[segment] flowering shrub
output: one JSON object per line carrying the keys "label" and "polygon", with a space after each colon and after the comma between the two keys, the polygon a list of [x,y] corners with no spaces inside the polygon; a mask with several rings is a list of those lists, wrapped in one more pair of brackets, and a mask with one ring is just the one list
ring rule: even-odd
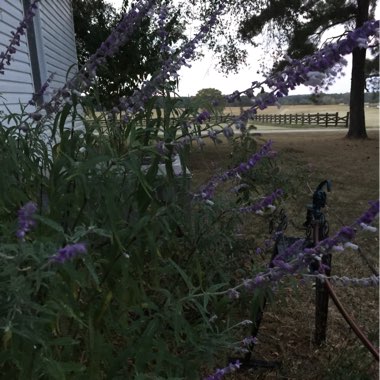
{"label": "flowering shrub", "polygon": [[[0,356],[0,368],[4,378],[53,379],[74,378],[198,379],[203,369],[211,367],[218,356],[228,351],[241,349],[241,342],[254,345],[255,337],[246,338],[248,322],[232,311],[238,301],[244,311],[244,294],[289,274],[303,270],[326,251],[348,243],[354,234],[353,228],[344,227],[336,236],[306,250],[299,241],[269,269],[251,268],[252,276],[236,284],[235,272],[244,258],[240,257],[236,235],[241,213],[265,213],[284,195],[283,190],[267,187],[265,195],[237,204],[234,198],[221,195],[216,191],[217,185],[249,175],[266,159],[272,158],[271,143],[265,144],[226,172],[215,176],[200,189],[192,193],[189,188],[186,166],[191,144],[195,146],[208,137],[216,141],[218,133],[230,138],[233,133],[232,125],[213,124],[208,111],[188,110],[166,95],[170,92],[170,80],[176,78],[179,68],[193,58],[194,50],[217,20],[218,10],[194,38],[164,62],[153,78],[103,116],[104,124],[94,110],[94,100],[79,94],[92,86],[97,66],[118,49],[152,10],[153,2],[143,1],[136,5],[78,74],[53,96],[51,100],[28,113],[23,105],[18,115],[5,115],[0,129],[1,165],[4,179],[0,193],[1,238],[0,266],[1,300],[0,324],[3,346]],[[316,55],[303,63],[298,63],[277,81],[275,94],[267,99],[256,100],[252,109],[272,103],[275,97],[310,77],[310,70],[325,69],[339,61],[342,48],[347,52],[356,45],[352,43]],[[366,230],[378,212],[377,202],[356,222]],[[206,378],[217,379],[239,368],[238,360]],[[18,40],[14,37],[0,58],[8,64]],[[370,23],[363,28],[362,39],[374,33],[376,24]],[[181,158],[180,173],[174,171],[172,161],[175,154]],[[314,63],[331,53],[333,58],[322,65]],[[76,129],[70,121],[80,117],[83,127]],[[157,107],[158,94],[164,95],[164,108]],[[159,10],[159,29],[165,19],[165,12]],[[245,113],[234,123],[247,121],[249,113]],[[309,74],[300,71],[302,67],[310,67]],[[25,26],[24,20],[16,33],[21,33]],[[124,116],[120,121],[116,116],[119,112]]]}

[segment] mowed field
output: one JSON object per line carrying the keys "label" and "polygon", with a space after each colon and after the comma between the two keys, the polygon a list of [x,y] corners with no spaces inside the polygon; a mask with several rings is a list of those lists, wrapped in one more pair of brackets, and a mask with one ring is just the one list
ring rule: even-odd
{"label": "mowed field", "polygon": [[[292,279],[282,279],[280,288],[275,290],[274,300],[266,307],[257,338],[259,342],[254,352],[254,359],[282,362],[281,370],[260,368],[231,375],[228,379],[236,380],[378,380],[378,363],[355,335],[331,300],[329,304],[327,339],[321,347],[314,345],[315,301],[315,290],[312,284]],[[352,140],[344,138],[345,130],[329,130],[323,133],[313,131],[289,133],[268,133],[256,138],[260,145],[271,139],[277,155],[275,159],[279,175],[297,185],[281,206],[288,216],[290,222],[285,235],[303,237],[302,224],[305,220],[306,206],[311,203],[313,192],[318,184],[325,179],[332,179],[332,191],[327,194],[327,206],[324,211],[330,226],[330,236],[334,235],[341,226],[349,225],[368,208],[368,201],[379,199],[379,130],[371,129],[366,140]],[[334,289],[346,309],[374,345],[378,347],[379,327],[379,288],[347,287],[333,285]],[[359,232],[354,242],[360,247],[360,251],[346,251],[342,254],[334,253],[332,264],[332,275],[352,277],[367,277],[373,274],[369,264],[378,272],[379,260],[379,241],[377,233]],[[189,168],[192,174],[192,182],[195,189],[209,180],[215,173],[222,172],[231,165],[231,146],[226,142],[215,145],[208,139],[203,150],[196,149],[191,153]],[[259,234],[266,230],[268,222],[254,215],[245,217],[247,239],[252,238],[259,242],[266,239]],[[237,257],[242,257],[257,245],[241,249]],[[268,265],[270,251],[262,258],[262,265]],[[260,257],[250,255],[250,259],[260,263]],[[249,316],[242,313],[242,320]]]}
{"label": "mowed field", "polygon": [[[345,116],[349,110],[349,106],[344,104],[337,105],[285,105],[279,108],[276,106],[270,106],[263,110],[259,110],[258,113],[263,114],[305,114],[312,113],[310,114],[323,113],[334,113],[338,112],[340,117]],[[374,106],[370,106],[365,108],[366,122],[366,126],[370,128],[379,128],[379,109]],[[228,114],[239,115],[241,111],[240,107],[226,107],[223,113]]]}
{"label": "mowed field", "polygon": [[[345,116],[349,110],[349,106],[344,104],[340,104],[338,105],[285,105],[281,107],[271,106],[263,110],[259,110],[258,113],[263,114],[302,114],[331,113],[329,114],[338,112],[340,117]],[[365,108],[366,122],[366,128],[379,128],[380,118],[379,108],[373,105]],[[239,107],[227,107],[223,110],[225,115],[239,115],[242,109]],[[96,112],[97,118],[98,116],[101,120],[103,116],[101,112]],[[156,117],[156,113],[154,109],[151,116]],[[179,116],[173,113],[173,118],[177,118]],[[249,107],[243,107],[243,109],[247,109]]]}

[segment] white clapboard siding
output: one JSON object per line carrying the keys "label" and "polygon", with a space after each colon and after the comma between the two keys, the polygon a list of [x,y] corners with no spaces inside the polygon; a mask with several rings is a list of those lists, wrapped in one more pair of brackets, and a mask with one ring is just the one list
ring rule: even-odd
{"label": "white clapboard siding", "polygon": [[[33,77],[29,51],[26,35],[22,35],[20,46],[17,46],[17,51],[13,56],[12,61],[10,66],[6,66],[4,75],[0,75],[0,111],[7,112],[5,105],[13,112],[20,112],[19,102],[27,103],[34,91]],[[22,0],[2,0],[0,3],[0,51],[4,53],[12,37],[11,31],[15,31],[23,17],[23,5]]]}
{"label": "white clapboard siding", "polygon": [[21,102],[21,104],[26,104],[30,100],[30,96],[29,94],[23,95],[18,94],[20,93],[9,93],[7,96],[7,101],[11,104],[18,104],[20,100]]}
{"label": "white clapboard siding", "polygon": [[51,86],[52,90],[60,88],[65,84],[67,73],[70,67],[74,65],[70,72],[69,79],[77,70],[77,59],[73,19],[72,15],[71,0],[43,0],[40,6],[40,21],[46,70],[46,78],[52,74],[55,74]]}
{"label": "white clapboard siding", "polygon": [[[77,58],[71,0],[41,0],[38,4],[39,9],[33,20],[34,26],[34,35],[37,55],[36,60],[32,62],[31,58],[30,49],[26,35],[22,36],[20,45],[17,49],[17,53],[13,55],[11,66],[5,68],[5,75],[0,75],[0,111],[7,113],[6,106],[12,112],[20,112],[20,103],[27,104],[38,86],[43,83],[54,73],[54,77],[44,96],[44,101],[48,101],[51,95],[66,83],[69,68],[70,70],[69,79],[77,72]],[[24,16],[23,0],[0,0],[0,52],[5,50],[12,36],[10,31],[15,31]],[[32,113],[34,106],[28,106],[27,111]],[[41,79],[36,79],[36,70]],[[69,119],[67,125],[71,127],[71,123]]]}
{"label": "white clapboard siding", "polygon": [[[45,0],[41,2],[39,20],[41,31],[43,50],[45,69],[45,77],[41,77],[43,82],[52,74],[54,74],[53,79],[50,85],[49,93],[54,93],[54,91],[62,87],[78,70],[74,27],[72,11],[71,0]],[[69,116],[65,125],[68,129],[72,127],[71,117]],[[75,125],[78,129],[82,126],[81,122],[76,120]]]}

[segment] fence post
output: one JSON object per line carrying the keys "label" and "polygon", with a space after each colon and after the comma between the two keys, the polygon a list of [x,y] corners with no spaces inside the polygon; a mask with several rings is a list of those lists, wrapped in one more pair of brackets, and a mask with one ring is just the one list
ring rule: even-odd
{"label": "fence post", "polygon": [[350,113],[348,112],[347,111],[346,120],[345,127],[348,128],[349,124],[349,117]]}
{"label": "fence post", "polygon": [[326,114],[325,127],[328,127],[329,119],[329,115],[327,112]]}
{"label": "fence post", "polygon": [[338,117],[339,113],[337,112],[336,111],[335,122],[335,126],[339,125],[338,124],[338,120],[339,116]]}

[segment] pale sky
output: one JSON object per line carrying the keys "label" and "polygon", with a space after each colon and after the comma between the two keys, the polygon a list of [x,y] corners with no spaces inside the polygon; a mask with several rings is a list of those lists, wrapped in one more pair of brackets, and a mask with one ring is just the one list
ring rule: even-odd
{"label": "pale sky", "polygon": [[[211,51],[206,51],[204,58],[191,63],[192,67],[190,68],[183,67],[180,71],[179,87],[178,91],[180,95],[185,96],[190,95],[194,95],[200,90],[204,88],[214,88],[219,90],[225,95],[230,94],[236,90],[244,90],[250,87],[251,82],[256,81],[260,81],[264,78],[257,74],[258,66],[257,58],[261,53],[259,48],[250,47],[247,61],[248,66],[242,68],[237,75],[231,74],[227,77],[216,70],[215,68],[217,61]],[[348,63],[344,70],[345,76],[336,80],[326,93],[343,93],[350,92],[351,64],[351,55],[345,56]],[[313,91],[305,86],[298,86],[295,90],[290,91],[290,95],[301,94],[307,94]],[[121,8],[122,0],[106,0],[117,8]],[[379,8],[376,11],[376,18],[379,19]]]}

